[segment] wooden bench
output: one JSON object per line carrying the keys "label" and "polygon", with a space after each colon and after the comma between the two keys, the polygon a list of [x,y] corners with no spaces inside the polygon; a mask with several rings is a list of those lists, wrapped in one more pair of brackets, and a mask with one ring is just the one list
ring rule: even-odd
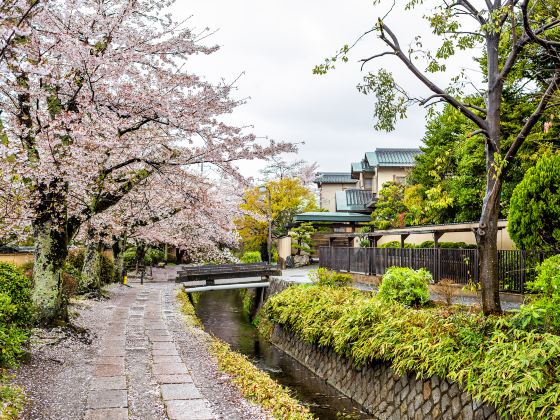
{"label": "wooden bench", "polygon": [[[230,280],[257,277],[261,277],[262,287],[268,286],[267,280],[273,275],[281,275],[281,270],[275,265],[270,265],[266,263],[251,263],[249,264],[227,264],[198,266],[186,267],[179,271],[175,281],[178,283],[184,283],[185,290],[192,287],[211,286],[216,285],[215,280]],[[221,285],[239,284],[241,288],[244,284],[247,286],[256,287],[259,283],[239,281],[230,281],[232,282],[221,283]]]}

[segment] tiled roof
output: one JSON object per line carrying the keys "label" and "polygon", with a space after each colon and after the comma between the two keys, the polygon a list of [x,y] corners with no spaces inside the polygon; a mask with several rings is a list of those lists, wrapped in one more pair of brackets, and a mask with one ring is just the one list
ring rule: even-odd
{"label": "tiled roof", "polygon": [[294,217],[294,221],[297,222],[315,221],[316,222],[371,222],[371,216],[357,213],[349,213],[327,212],[308,212],[306,213],[298,214]]}
{"label": "tiled roof", "polygon": [[339,212],[351,211],[356,212],[362,212],[371,213],[372,209],[367,205],[376,200],[375,195],[369,190],[349,189],[351,190],[339,191],[335,193],[336,201],[336,210]]}
{"label": "tiled roof", "polygon": [[378,148],[373,152],[366,152],[366,159],[369,164],[374,167],[407,167],[414,166],[415,162],[415,156],[421,153],[421,150],[416,148]]}
{"label": "tiled roof", "polygon": [[354,184],[357,182],[352,178],[350,173],[342,172],[317,172],[314,182],[320,186],[322,184]]}
{"label": "tiled roof", "polygon": [[360,162],[353,162],[351,165],[352,176],[354,173],[369,172],[374,172],[374,167],[370,166],[366,159],[365,159]]}
{"label": "tiled roof", "polygon": [[352,189],[350,190],[346,190],[346,200],[348,205],[366,205],[372,201],[375,195],[370,190],[366,190]]}

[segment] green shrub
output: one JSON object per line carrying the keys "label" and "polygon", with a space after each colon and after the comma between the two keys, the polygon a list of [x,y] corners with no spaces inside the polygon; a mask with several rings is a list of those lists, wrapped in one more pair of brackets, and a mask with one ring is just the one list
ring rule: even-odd
{"label": "green shrub", "polygon": [[[165,252],[156,248],[148,247],[145,252],[143,263],[146,266],[156,265],[161,262],[165,261]],[[137,255],[137,251],[136,247],[130,247],[124,251],[123,256],[123,260],[126,267],[132,267],[136,262]]]}
{"label": "green shrub", "polygon": [[[400,248],[401,246],[399,241],[391,241],[378,246],[380,248]],[[415,248],[415,246],[414,244],[406,243],[404,245],[405,248]]]}
{"label": "green shrub", "polygon": [[432,279],[431,274],[423,268],[416,271],[410,268],[400,267],[391,267],[385,273],[382,278],[381,284],[379,288],[379,297],[386,302],[398,302],[408,306],[421,306],[428,302],[429,296],[428,285]]}
{"label": "green shrub", "polygon": [[258,251],[249,251],[244,253],[240,260],[243,263],[255,263],[262,262],[262,258],[260,252]]}
{"label": "green shrub", "polygon": [[550,334],[537,334],[516,329],[511,326],[507,317],[486,317],[480,313],[448,308],[414,309],[380,300],[377,296],[348,288],[329,288],[305,285],[292,287],[270,298],[265,305],[263,313],[273,322],[293,332],[303,341],[333,349],[338,355],[351,359],[360,367],[370,362],[386,361],[399,374],[412,373],[424,378],[436,375],[456,383],[476,400],[495,405],[502,415],[517,419],[552,419],[560,416],[560,401],[558,397],[560,346],[560,337]]}
{"label": "green shrub", "polygon": [[136,248],[134,247],[130,247],[124,251],[122,256],[124,264],[126,267],[130,267],[135,263],[136,259]]}
{"label": "green shrub", "polygon": [[24,275],[17,267],[11,264],[0,262],[0,293],[7,295],[10,298],[11,304],[15,306],[15,310],[9,319],[10,323],[19,326],[28,326],[32,321],[32,307],[30,293],[31,282],[29,278]]}
{"label": "green shrub", "polygon": [[[444,249],[476,249],[478,245],[474,244],[468,244],[464,242],[438,242],[438,247]],[[416,247],[420,248],[434,248],[434,241],[424,241]]]}
{"label": "green shrub", "polygon": [[144,259],[144,262],[146,266],[152,265],[156,265],[160,263],[165,261],[165,252],[162,250],[155,248],[153,248],[149,247],[146,251]]}
{"label": "green shrub", "polygon": [[0,263],[0,366],[13,366],[24,352],[22,347],[28,340],[33,315],[30,294],[30,279],[24,275],[21,271],[12,264]]}
{"label": "green shrub", "polygon": [[312,282],[320,286],[337,287],[341,287],[348,286],[352,281],[352,276],[349,274],[341,273],[323,268],[318,268],[317,270],[313,270],[309,273],[309,277]]}
{"label": "green shrub", "polygon": [[522,306],[513,321],[516,326],[523,329],[544,331],[559,334],[560,332],[560,255],[555,255],[544,260],[536,269],[537,275],[535,280],[526,284],[527,291],[536,294],[528,297],[528,304]]}
{"label": "green shrub", "polygon": [[0,368],[0,419],[4,420],[21,418],[20,415],[24,408],[25,398],[23,391],[20,387],[16,386],[11,383],[12,377],[8,375]]}

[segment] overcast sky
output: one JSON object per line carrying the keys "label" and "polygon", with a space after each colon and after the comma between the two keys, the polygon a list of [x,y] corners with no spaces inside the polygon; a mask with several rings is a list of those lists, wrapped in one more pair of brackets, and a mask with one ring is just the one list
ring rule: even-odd
{"label": "overcast sky", "polygon": [[[371,26],[379,16],[385,14],[389,3],[374,7],[371,0],[285,0],[281,1],[253,0],[178,0],[173,9],[176,19],[190,17],[190,27],[201,29],[206,27],[219,30],[204,43],[220,45],[220,50],[211,56],[198,58],[191,62],[197,72],[210,81],[233,80],[242,73],[236,94],[238,98],[249,97],[248,103],[239,108],[229,120],[238,125],[252,125],[255,135],[296,142],[305,142],[296,158],[318,162],[322,171],[349,171],[350,162],[360,160],[365,152],[380,147],[414,147],[419,145],[424,132],[425,112],[417,108],[409,111],[409,118],[399,123],[397,130],[391,133],[376,132],[373,127],[373,98],[362,95],[355,88],[366,72],[360,72],[358,59],[381,51],[379,42],[373,37],[366,39],[352,55],[353,62],[340,64],[337,69],[324,76],[312,75],[312,69],[346,43],[350,43]],[[422,25],[422,11],[403,12],[399,9],[387,22],[408,42],[415,33],[430,35]],[[399,74],[399,81],[419,92],[426,91],[392,59],[382,64]],[[255,175],[259,165],[242,163],[241,170],[248,175]]]}

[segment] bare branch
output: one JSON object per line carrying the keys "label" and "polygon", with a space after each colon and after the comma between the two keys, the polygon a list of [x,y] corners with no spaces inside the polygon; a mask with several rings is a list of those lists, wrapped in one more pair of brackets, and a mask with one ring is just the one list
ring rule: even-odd
{"label": "bare branch", "polygon": [[[464,115],[476,124],[481,130],[487,130],[487,125],[485,120],[477,115],[464,104],[453,96],[447,93],[430,79],[424,75],[404,53],[394,33],[381,21],[379,21],[380,38],[395,52],[395,54],[420,81],[426,85],[429,89],[448,103],[459,110]],[[387,39],[386,33],[389,37]]]}
{"label": "bare branch", "polygon": [[360,68],[362,71],[366,63],[380,57],[388,55],[395,55],[395,53],[391,51],[387,51],[379,54],[376,54],[370,57],[363,59],[362,59],[358,61],[363,63],[362,64]]}
{"label": "bare branch", "polygon": [[509,165],[526,138],[534,127],[542,115],[553,96],[556,90],[560,88],[560,69],[559,67],[544,93],[537,107],[527,120],[519,133],[516,137],[505,156],[505,165]]}
{"label": "bare branch", "polygon": [[523,22],[524,29],[529,38],[543,47],[549,51],[558,58],[558,51],[553,47],[560,47],[560,42],[546,39],[537,36],[533,31],[531,27],[529,22],[529,18],[527,10],[529,0],[525,0],[521,3],[521,7]]}

